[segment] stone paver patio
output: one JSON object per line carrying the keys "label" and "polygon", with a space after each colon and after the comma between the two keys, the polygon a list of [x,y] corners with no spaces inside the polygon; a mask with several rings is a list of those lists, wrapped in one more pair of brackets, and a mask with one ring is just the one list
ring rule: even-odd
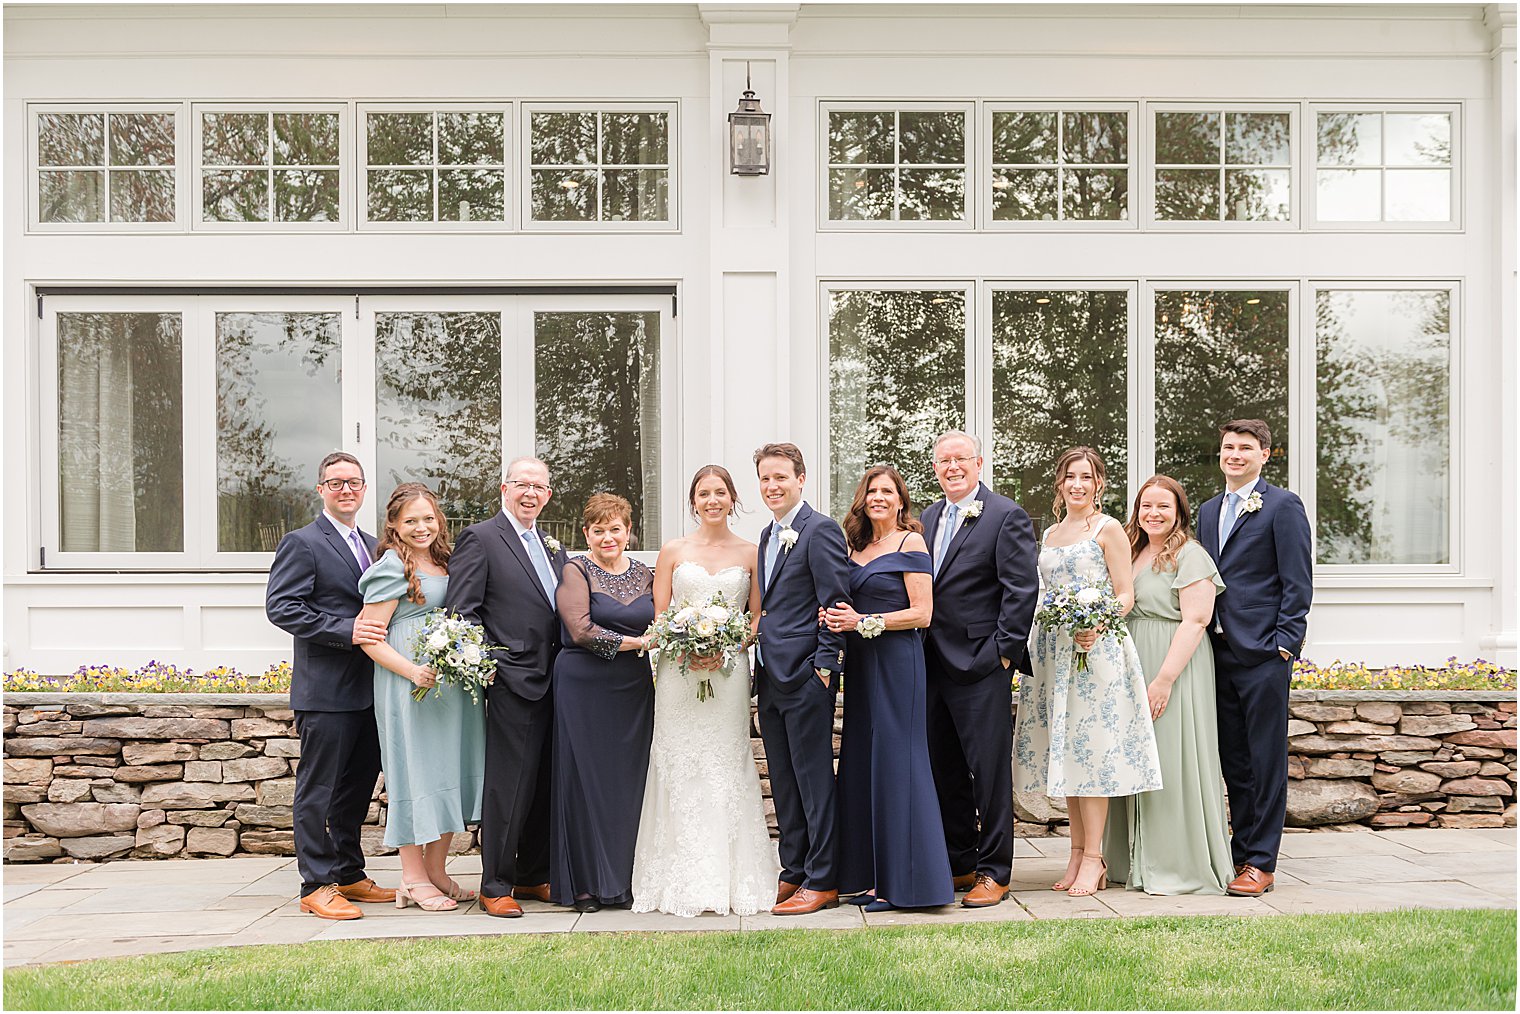
{"label": "stone paver patio", "polygon": [[[293,858],[283,857],[4,866],[4,961],[7,966],[59,962],[215,947],[364,938],[583,932],[757,930],[777,928],[861,929],[875,926],[1172,915],[1260,915],[1372,911],[1406,908],[1514,908],[1516,904],[1516,833],[1514,829],[1358,831],[1290,834],[1285,836],[1275,891],[1261,899],[1210,897],[1152,897],[1114,887],[1089,898],[1071,898],[1047,888],[1064,869],[1068,846],[1066,838],[1018,839],[1011,902],[980,911],[951,906],[937,911],[866,914],[853,905],[801,917],[679,917],[611,910],[585,915],[529,901],[524,919],[506,920],[486,916],[475,903],[446,914],[366,904],[364,919],[336,924],[300,913],[295,896],[300,883]],[[459,855],[450,861],[450,873],[473,889],[478,883],[479,857]],[[396,856],[371,859],[370,873],[387,886],[395,885],[400,865]]]}

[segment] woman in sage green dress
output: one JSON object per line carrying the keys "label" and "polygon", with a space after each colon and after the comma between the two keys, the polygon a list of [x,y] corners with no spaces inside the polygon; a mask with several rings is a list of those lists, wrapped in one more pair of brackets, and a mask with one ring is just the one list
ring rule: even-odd
{"label": "woman in sage green dress", "polygon": [[[414,902],[425,911],[448,911],[475,895],[448,877],[445,867],[453,834],[480,820],[484,777],[484,709],[464,689],[446,684],[435,690],[436,674],[416,663],[411,643],[431,611],[444,605],[450,549],[446,520],[432,491],[421,482],[398,485],[388,502],[378,558],[359,580],[365,604],[362,616],[388,623],[386,642],[363,647],[374,660],[374,705],[387,798],[384,844],[400,849],[402,875],[396,898],[397,908]],[[418,702],[410,696],[417,688],[428,688],[428,695]]]}
{"label": "woman in sage green dress", "polygon": [[1126,621],[1148,683],[1147,692],[1162,770],[1163,789],[1112,799],[1105,846],[1112,877],[1132,889],[1158,895],[1222,894],[1233,876],[1216,721],[1214,659],[1206,634],[1217,594],[1225,587],[1209,554],[1191,535],[1190,512],[1185,492],[1175,480],[1158,474],[1141,486],[1127,528],[1132,548],[1135,606]]}

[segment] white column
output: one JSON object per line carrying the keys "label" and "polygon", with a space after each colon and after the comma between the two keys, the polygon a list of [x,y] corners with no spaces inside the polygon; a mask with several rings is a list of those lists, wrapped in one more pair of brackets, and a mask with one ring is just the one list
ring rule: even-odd
{"label": "white column", "polygon": [[[1520,391],[1520,358],[1517,354],[1516,284],[1517,146],[1516,7],[1512,4],[1490,4],[1485,8],[1484,21],[1491,33],[1493,117],[1489,127],[1497,141],[1497,159],[1492,208],[1495,227],[1495,322],[1502,390],[1501,419],[1498,429],[1498,490],[1509,490],[1508,504],[1520,503],[1520,478],[1516,465],[1518,432],[1516,393]],[[1510,518],[1492,526],[1499,542],[1495,612],[1490,634],[1480,641],[1481,655],[1511,668],[1517,665],[1517,553],[1516,527]],[[1485,533],[1473,532],[1472,537],[1484,537]]]}
{"label": "white column", "polygon": [[[714,459],[731,469],[741,497],[753,509],[736,526],[747,537],[756,537],[767,516],[760,505],[752,460],[753,449],[768,441],[798,439],[788,428],[792,407],[789,395],[786,326],[790,313],[788,257],[789,245],[787,204],[790,187],[778,153],[786,151],[790,126],[788,78],[789,36],[800,4],[698,5],[709,31],[710,87],[709,97],[710,207],[708,335],[686,337],[708,343],[712,405],[708,420],[692,419],[693,424],[709,423]],[[765,176],[742,177],[729,174],[727,117],[745,90],[747,77],[764,110],[772,114],[771,173]],[[817,456],[814,449],[803,446],[804,455]]]}

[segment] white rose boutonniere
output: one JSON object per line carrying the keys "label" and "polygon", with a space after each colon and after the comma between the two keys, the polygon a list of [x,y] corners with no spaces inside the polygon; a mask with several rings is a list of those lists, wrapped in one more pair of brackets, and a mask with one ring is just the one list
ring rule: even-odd
{"label": "white rose boutonniere", "polygon": [[795,545],[799,537],[799,533],[790,527],[786,527],[779,533],[778,538],[784,552],[789,552]]}
{"label": "white rose boutonniere", "polygon": [[976,499],[966,507],[964,514],[964,518],[966,522],[970,522],[980,517],[984,507],[984,502],[980,499]]}
{"label": "white rose boutonniere", "polygon": [[1263,503],[1261,495],[1259,491],[1253,491],[1246,499],[1241,509],[1242,513],[1252,513],[1262,509]]}
{"label": "white rose boutonniere", "polygon": [[562,549],[562,545],[559,540],[552,536],[546,535],[542,537],[545,546],[550,553],[559,553]]}

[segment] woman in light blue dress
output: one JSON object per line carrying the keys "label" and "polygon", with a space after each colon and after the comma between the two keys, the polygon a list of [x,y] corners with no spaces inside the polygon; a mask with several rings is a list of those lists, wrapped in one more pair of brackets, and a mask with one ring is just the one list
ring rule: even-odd
{"label": "woman in light blue dress", "polygon": [[[1036,624],[1029,643],[1032,677],[1021,683],[1015,730],[1016,790],[1066,797],[1071,826],[1071,857],[1065,876],[1052,887],[1077,897],[1105,888],[1107,867],[1101,851],[1110,798],[1160,789],[1162,781],[1145,680],[1133,642],[1102,631],[1071,632]],[[1120,524],[1097,509],[1105,478],[1102,460],[1091,448],[1079,447],[1065,453],[1056,466],[1056,524],[1047,529],[1038,562],[1044,589],[1107,586],[1127,613],[1134,603],[1129,542]],[[1087,669],[1076,668],[1077,651],[1087,651]]]}
{"label": "woman in light blue dress", "polygon": [[[363,647],[375,661],[374,705],[388,802],[384,844],[400,849],[403,873],[396,897],[397,908],[414,902],[426,911],[446,911],[475,896],[448,877],[445,867],[452,835],[481,819],[485,735],[483,704],[475,704],[466,690],[448,684],[438,688],[435,673],[416,663],[411,644],[430,612],[444,603],[450,550],[446,521],[433,493],[422,483],[403,483],[390,496],[380,545],[382,554],[360,579],[360,590],[366,604],[361,615],[388,623],[386,642]],[[430,689],[421,702],[410,697],[416,688]]]}

